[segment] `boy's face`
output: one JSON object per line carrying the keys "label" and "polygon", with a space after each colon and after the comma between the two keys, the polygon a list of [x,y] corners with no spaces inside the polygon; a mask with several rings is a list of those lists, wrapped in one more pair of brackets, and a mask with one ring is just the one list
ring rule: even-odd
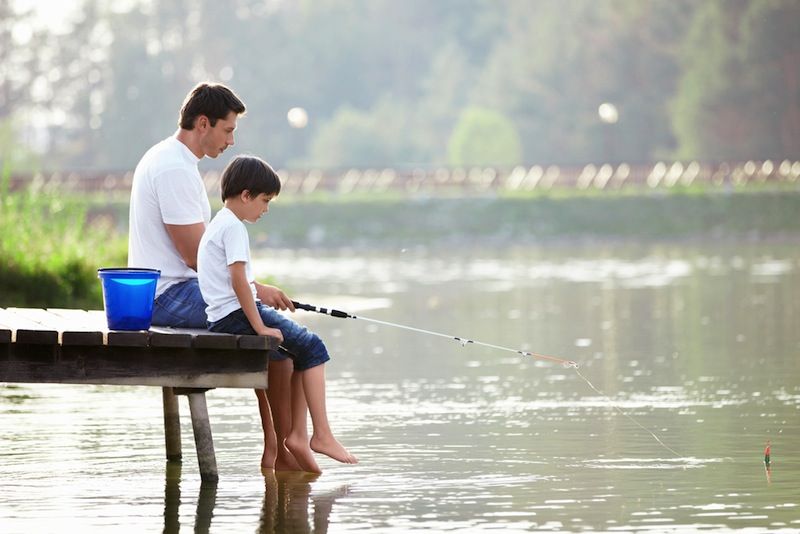
{"label": "boy's face", "polygon": [[251,196],[248,190],[247,191],[242,192],[242,199],[243,215],[242,219],[248,222],[253,223],[260,219],[262,215],[268,212],[269,208],[269,204],[275,196],[274,194],[270,195],[262,193],[256,196]]}
{"label": "boy's face", "polygon": [[214,126],[210,126],[210,120],[204,116],[198,117],[198,125],[201,135],[201,147],[205,155],[211,158],[216,158],[226,149],[234,144],[234,130],[236,129],[238,116],[235,112],[231,112],[223,119],[218,119]]}

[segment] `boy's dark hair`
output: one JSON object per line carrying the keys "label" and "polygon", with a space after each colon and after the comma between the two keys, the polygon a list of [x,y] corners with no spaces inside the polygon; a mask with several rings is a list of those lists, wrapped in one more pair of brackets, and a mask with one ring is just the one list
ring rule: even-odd
{"label": "boy's dark hair", "polygon": [[239,115],[245,114],[245,105],[233,91],[221,84],[200,83],[188,94],[181,108],[179,119],[179,127],[186,130],[193,130],[196,117],[203,115],[208,117],[211,127],[215,126],[217,120],[226,118],[231,111]]}
{"label": "boy's dark hair", "polygon": [[223,202],[229,198],[236,197],[246,190],[254,197],[262,193],[276,196],[280,193],[281,183],[277,174],[267,162],[255,156],[240,155],[235,157],[224,169],[221,180],[221,195]]}

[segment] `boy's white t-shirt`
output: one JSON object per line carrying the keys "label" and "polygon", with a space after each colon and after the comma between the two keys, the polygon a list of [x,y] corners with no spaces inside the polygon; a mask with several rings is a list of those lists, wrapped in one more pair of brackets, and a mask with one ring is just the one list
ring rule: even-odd
{"label": "boy's white t-shirt", "polygon": [[165,224],[184,225],[209,222],[211,213],[210,206],[205,188],[197,167],[199,160],[184,144],[174,137],[170,137],[155,145],[145,153],[134,172],[129,215],[129,230],[128,265],[132,267],[159,269],[161,274],[156,291],[156,297],[173,284],[197,277],[197,273],[186,264],[178,252],[166,229]]}
{"label": "boy's white t-shirt", "polygon": [[256,300],[256,289],[251,269],[249,239],[245,225],[230,209],[223,207],[214,217],[208,226],[200,242],[198,254],[198,273],[200,289],[207,306],[206,310],[208,321],[213,322],[220,320],[241,307],[232,286],[229,266],[236,262],[245,262],[246,277],[250,285],[254,300]]}

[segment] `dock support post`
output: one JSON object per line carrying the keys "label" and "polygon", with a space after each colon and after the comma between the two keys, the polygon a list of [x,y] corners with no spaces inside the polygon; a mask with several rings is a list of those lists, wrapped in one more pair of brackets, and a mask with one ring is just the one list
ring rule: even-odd
{"label": "dock support post", "polygon": [[192,392],[188,393],[188,397],[200,473],[202,481],[209,482],[218,482],[218,474],[207,406],[205,396],[205,389],[199,392]]}
{"label": "dock support post", "polygon": [[173,391],[173,387],[163,387],[162,390],[164,417],[166,456],[168,461],[180,461],[182,458],[182,452],[180,426],[179,406],[177,398]]}

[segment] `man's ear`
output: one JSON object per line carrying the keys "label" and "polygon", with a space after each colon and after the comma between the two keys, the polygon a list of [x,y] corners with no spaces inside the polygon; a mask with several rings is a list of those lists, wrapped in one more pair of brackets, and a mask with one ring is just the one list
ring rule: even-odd
{"label": "man's ear", "polygon": [[240,195],[240,199],[244,202],[248,201],[252,198],[251,194],[249,190],[243,190]]}
{"label": "man's ear", "polygon": [[197,129],[203,131],[209,127],[210,123],[208,117],[204,115],[199,115],[196,119],[195,125]]}

